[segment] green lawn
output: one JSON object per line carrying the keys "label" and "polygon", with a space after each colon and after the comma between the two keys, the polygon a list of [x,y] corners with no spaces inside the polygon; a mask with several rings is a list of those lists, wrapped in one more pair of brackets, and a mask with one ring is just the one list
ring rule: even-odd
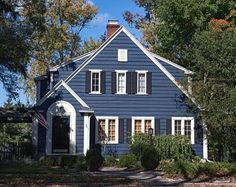
{"label": "green lawn", "polygon": [[99,185],[105,186],[103,185],[109,186],[118,185],[122,186],[131,185],[135,184],[130,180],[126,178],[110,176],[94,176],[93,173],[85,172],[80,172],[73,170],[69,170],[58,168],[46,168],[37,166],[21,165],[16,165],[12,166],[8,165],[0,165],[0,185],[7,186],[39,186],[54,185],[58,185],[85,186],[95,186]]}

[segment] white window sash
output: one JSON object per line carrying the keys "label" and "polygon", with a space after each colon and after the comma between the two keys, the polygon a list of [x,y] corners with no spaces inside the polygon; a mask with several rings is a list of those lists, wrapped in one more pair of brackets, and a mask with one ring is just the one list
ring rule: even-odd
{"label": "white window sash", "polygon": [[175,122],[176,120],[180,120],[181,122],[181,135],[185,135],[185,122],[186,120],[190,120],[191,122],[191,134],[190,138],[191,144],[194,144],[195,143],[194,126],[194,117],[172,117],[171,126],[171,134],[174,135],[175,135]]}
{"label": "white window sash", "polygon": [[[116,74],[116,90],[117,90],[116,94],[126,94],[126,78],[127,70],[115,70]],[[124,74],[124,86],[123,84],[124,88],[124,91],[123,92],[119,91],[119,74]]]}
{"label": "white window sash", "polygon": [[[90,88],[91,92],[89,93],[94,94],[101,94],[101,71],[103,70],[96,70],[92,69],[94,70],[90,70],[91,74],[91,83]],[[98,73],[98,85],[99,83],[98,87],[98,91],[93,91],[93,75],[94,73]]]}
{"label": "white window sash", "polygon": [[133,117],[132,118],[132,135],[135,135],[135,121],[137,120],[141,120],[141,133],[145,133],[145,120],[150,120],[151,122],[151,128],[153,128],[153,136],[156,134],[154,133],[155,131],[154,119],[156,118],[152,117],[145,117],[135,116]]}
{"label": "white window sash", "polygon": [[[143,70],[140,71],[140,70],[135,71],[137,72],[137,94],[147,94],[147,72],[149,71]],[[140,86],[139,77],[140,74],[144,74],[145,75],[144,80],[145,78],[144,86],[145,86],[144,90],[146,90],[144,92],[140,91],[139,90],[139,84]]]}
{"label": "white window sash", "polygon": [[[127,62],[128,60],[128,50],[126,49],[118,49],[118,61],[121,62]],[[122,52],[124,55],[125,56],[122,56]]]}

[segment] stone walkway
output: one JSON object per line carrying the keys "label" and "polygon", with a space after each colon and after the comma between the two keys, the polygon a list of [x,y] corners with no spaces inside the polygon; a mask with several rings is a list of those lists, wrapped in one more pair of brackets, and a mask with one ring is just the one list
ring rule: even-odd
{"label": "stone walkway", "polygon": [[141,172],[131,171],[126,171],[125,168],[105,167],[98,172],[94,172],[94,175],[100,176],[109,175],[125,177],[129,179],[135,180],[140,183],[144,186],[174,186],[195,187],[202,187],[207,186],[214,187],[218,186],[223,187],[230,187],[234,186],[236,187],[236,180],[235,178],[219,179],[195,179],[191,180],[185,179],[172,179],[165,177],[163,172],[157,171],[145,171]]}

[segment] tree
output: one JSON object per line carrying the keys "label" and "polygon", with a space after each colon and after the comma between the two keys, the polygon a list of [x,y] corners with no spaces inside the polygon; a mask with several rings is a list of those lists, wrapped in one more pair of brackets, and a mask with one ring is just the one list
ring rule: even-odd
{"label": "tree", "polygon": [[189,65],[187,59],[184,59],[184,53],[191,47],[190,44],[193,37],[196,32],[201,31],[206,29],[211,18],[222,18],[224,19],[235,6],[235,1],[233,0],[187,0],[151,0],[147,1],[141,0],[135,0],[137,5],[144,8],[146,14],[143,16],[129,12],[125,12],[124,16],[128,23],[135,25],[139,29],[143,32],[144,36],[144,41],[147,46],[154,52],[156,52],[180,64],[184,64],[187,68]]}
{"label": "tree", "polygon": [[20,17],[19,12],[16,11],[17,5],[17,1],[15,1],[16,4],[10,1],[0,0],[0,59],[0,81],[3,85],[10,97],[16,98],[18,95],[17,91],[20,87],[19,81],[19,76],[21,75],[26,78],[26,73],[27,67],[29,60],[28,52],[30,47],[28,41],[29,34],[26,27]]}
{"label": "tree", "polygon": [[33,78],[39,75],[44,74],[47,68],[64,62],[82,53],[81,46],[81,39],[80,35],[81,31],[85,28],[86,24],[95,16],[97,12],[97,8],[83,0],[52,0],[45,4],[43,1],[34,0],[30,0],[24,7],[24,11],[25,22],[30,25],[35,30],[32,34],[31,43],[32,46],[31,51],[31,67],[29,71],[29,79],[26,80],[27,84],[28,92],[29,96],[34,99],[35,97],[34,83]]}
{"label": "tree", "polygon": [[217,160],[230,160],[236,152],[236,148],[235,144],[236,140],[236,76],[236,65],[235,61],[236,57],[236,28],[235,22],[222,19],[212,19],[209,24],[209,29],[195,34],[191,43],[192,47],[188,57],[189,59],[193,59],[191,66],[195,72],[193,79],[194,85],[193,93],[196,100],[203,109],[201,113],[208,129],[208,138],[209,140],[211,157]]}

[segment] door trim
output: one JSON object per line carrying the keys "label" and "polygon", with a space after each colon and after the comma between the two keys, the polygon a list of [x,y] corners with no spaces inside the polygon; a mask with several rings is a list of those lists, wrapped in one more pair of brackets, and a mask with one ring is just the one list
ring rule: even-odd
{"label": "door trim", "polygon": [[76,152],[76,111],[74,107],[69,103],[65,101],[57,101],[54,103],[48,108],[47,113],[47,120],[49,124],[48,131],[47,129],[46,136],[46,154],[52,154],[52,120],[53,116],[69,116],[70,120],[70,140],[69,138],[70,143],[69,150],[69,154],[75,154]]}

